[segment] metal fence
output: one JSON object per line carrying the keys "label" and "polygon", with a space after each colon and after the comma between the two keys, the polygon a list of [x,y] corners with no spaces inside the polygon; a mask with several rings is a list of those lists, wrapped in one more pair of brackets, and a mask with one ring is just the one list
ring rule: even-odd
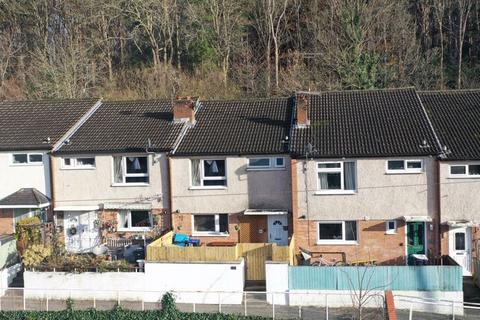
{"label": "metal fence", "polygon": [[[272,293],[252,291],[238,292],[171,292],[177,301],[177,307],[181,312],[235,314],[249,316],[259,316],[276,319],[318,319],[323,320],[358,319],[358,295],[345,293],[312,293],[304,292],[300,293],[284,292]],[[165,292],[108,291],[102,290],[91,291],[83,290],[47,290],[39,289],[8,288],[0,290],[0,311],[58,311],[66,309],[68,300],[72,301],[74,309],[83,310],[93,308],[99,310],[110,310],[117,306],[131,310],[161,310],[161,298]],[[454,301],[417,298],[405,296],[396,296],[396,301],[401,301],[409,307],[397,311],[398,319],[404,320],[421,319],[475,319],[480,320],[480,304],[462,304]],[[386,313],[383,296],[370,296],[366,307],[362,309],[362,318],[371,320],[386,319]],[[423,311],[414,311],[420,309],[419,304],[425,308],[431,307],[442,308],[446,310],[443,314]],[[287,305],[299,302],[304,305]],[[458,314],[459,307],[463,315]]]}

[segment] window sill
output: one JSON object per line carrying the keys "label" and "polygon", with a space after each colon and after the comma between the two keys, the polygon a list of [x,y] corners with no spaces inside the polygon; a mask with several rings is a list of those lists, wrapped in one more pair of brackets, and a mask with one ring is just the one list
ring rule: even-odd
{"label": "window sill", "polygon": [[71,168],[63,167],[59,169],[62,170],[94,170],[97,168],[95,167],[77,167]]}
{"label": "window sill", "polygon": [[141,232],[150,231],[153,229],[150,227],[143,227],[145,228],[139,227],[135,227],[137,228],[119,228],[118,227],[117,232]]}
{"label": "window sill", "polygon": [[339,191],[316,191],[315,190],[314,195],[354,195],[358,193],[355,191],[349,191],[341,190]]}
{"label": "window sill", "polygon": [[225,190],[228,188],[225,186],[192,186],[187,189],[191,190]]}
{"label": "window sill", "polygon": [[148,183],[114,183],[110,185],[113,187],[143,187],[150,186],[150,184]]}
{"label": "window sill", "polygon": [[385,232],[385,235],[396,235],[399,233],[395,232]]}
{"label": "window sill", "polygon": [[319,241],[317,240],[316,244],[319,245],[339,245],[343,246],[345,245],[349,245],[353,246],[358,245],[358,242],[356,241],[334,241],[336,240],[329,241],[327,240],[323,241]]}
{"label": "window sill", "polygon": [[421,174],[425,172],[422,171],[388,171],[384,174],[389,175],[401,175],[418,174],[416,175]]}
{"label": "window sill", "polygon": [[214,233],[216,232],[209,233],[211,232],[206,232],[204,233],[192,233],[192,237],[227,237],[231,235],[228,233]]}
{"label": "window sill", "polygon": [[43,162],[41,163],[34,163],[18,164],[10,164],[10,166],[15,167],[33,166],[42,166],[44,165]]}
{"label": "window sill", "polygon": [[480,175],[476,176],[451,176],[451,175],[446,178],[448,179],[480,179]]}
{"label": "window sill", "polygon": [[283,167],[281,167],[275,168],[277,167],[270,168],[272,167],[266,168],[258,168],[248,167],[247,166],[246,171],[283,171],[287,168]]}

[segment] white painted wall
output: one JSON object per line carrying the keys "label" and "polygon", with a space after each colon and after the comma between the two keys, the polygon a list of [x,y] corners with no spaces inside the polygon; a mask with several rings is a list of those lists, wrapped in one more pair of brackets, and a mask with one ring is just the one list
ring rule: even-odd
{"label": "white painted wall", "polygon": [[265,266],[266,270],[266,291],[272,293],[267,295],[267,300],[271,305],[274,301],[275,304],[287,305],[289,303],[288,300],[289,278],[288,269],[289,263],[267,261]]}
{"label": "white painted wall", "polygon": [[[454,309],[456,315],[463,316],[463,291],[449,292],[443,292],[437,291],[433,292],[411,291],[393,291],[396,310],[397,309],[409,310],[411,306],[413,310],[419,312],[427,312],[451,315]],[[452,302],[453,300],[455,305],[454,307]]]}
{"label": "white painted wall", "polygon": [[[359,220],[367,216],[372,220],[381,220],[397,218],[404,216],[435,216],[436,208],[436,184],[437,179],[435,159],[428,157],[423,158],[424,172],[416,174],[386,174],[386,162],[388,158],[376,158],[348,159],[356,161],[357,181],[357,192],[353,194],[336,194],[332,195],[316,194],[318,189],[317,172],[317,162],[329,160],[317,159],[308,161],[306,167],[306,173],[304,173],[304,161],[299,159],[296,166],[298,179],[297,183],[298,191],[299,216],[304,215],[311,220],[339,220],[354,219]],[[308,194],[308,211],[305,195]],[[329,159],[335,162],[342,159]],[[305,176],[308,181],[305,185]],[[308,192],[304,193],[307,186]]]}
{"label": "white painted wall", "polygon": [[480,178],[453,178],[449,177],[450,164],[464,164],[469,162],[453,161],[439,161],[440,171],[440,196],[441,214],[442,222],[453,221],[460,221],[465,220],[480,223],[480,201],[478,201],[478,191],[480,187]]}
{"label": "white painted wall", "polygon": [[[51,196],[49,155],[44,151],[16,151],[14,152],[0,152],[0,199],[1,199],[17,191],[22,188],[35,188],[49,197]],[[11,161],[12,157],[12,153],[43,153],[43,164],[27,165],[12,165]]]}
{"label": "white painted wall", "polygon": [[130,203],[142,200],[147,197],[151,199],[152,208],[168,208],[168,161],[165,154],[149,155],[149,185],[143,186],[113,186],[113,159],[111,154],[104,155],[100,154],[95,155],[96,168],[90,169],[62,169],[62,157],[54,157],[54,177],[55,207],[96,206],[106,203]]}
{"label": "white painted wall", "polygon": [[244,263],[243,259],[237,262],[225,263],[175,263],[145,262],[145,273],[113,272],[99,273],[87,272],[78,274],[59,272],[41,272],[25,271],[24,276],[25,297],[30,298],[44,298],[48,292],[49,298],[65,299],[69,298],[90,300],[94,298],[100,300],[134,300],[150,302],[159,302],[166,292],[173,292],[177,303],[234,304],[241,304],[243,299],[244,273]]}
{"label": "white painted wall", "polygon": [[6,288],[11,284],[13,280],[16,276],[22,269],[22,265],[21,263],[17,263],[17,264],[11,266],[0,270],[0,295],[2,296],[4,295],[6,290],[4,289]]}
{"label": "white painted wall", "polygon": [[[200,159],[226,159],[226,169],[227,187],[223,189],[201,189],[191,188],[191,165],[190,158],[172,158],[171,164],[172,176],[172,211],[178,210],[183,213],[229,213],[240,212],[246,209],[276,209],[291,210],[291,185],[290,158],[284,154],[286,168],[279,170],[247,170],[249,156],[239,157],[204,157]],[[264,155],[269,157],[274,155]]]}
{"label": "white painted wall", "polygon": [[[145,290],[150,292],[158,290],[175,292],[176,301],[180,303],[197,303],[216,304],[220,301],[223,304],[238,304],[242,303],[244,283],[244,262],[242,258],[239,262],[231,263],[177,263],[147,262],[145,266],[145,272],[148,280],[145,284]],[[147,293],[147,301],[155,301],[162,298],[157,294]],[[225,292],[220,294],[217,292]]]}

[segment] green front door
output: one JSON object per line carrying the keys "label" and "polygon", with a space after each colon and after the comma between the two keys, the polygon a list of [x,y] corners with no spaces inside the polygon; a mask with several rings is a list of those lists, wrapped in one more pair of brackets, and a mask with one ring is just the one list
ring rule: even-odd
{"label": "green front door", "polygon": [[426,254],[425,245],[425,222],[407,222],[407,246],[408,264],[413,264],[413,260],[411,256],[413,254]]}

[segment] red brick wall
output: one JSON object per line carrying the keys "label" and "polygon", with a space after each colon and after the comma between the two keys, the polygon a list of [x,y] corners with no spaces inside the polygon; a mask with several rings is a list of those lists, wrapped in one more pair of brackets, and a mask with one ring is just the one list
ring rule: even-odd
{"label": "red brick wall", "polygon": [[295,230],[296,246],[304,248],[313,252],[323,252],[324,259],[339,261],[342,259],[342,255],[335,252],[345,252],[347,262],[362,260],[376,259],[378,263],[385,264],[400,264],[404,263],[405,247],[405,223],[397,219],[397,233],[390,235],[385,234],[385,221],[381,220],[359,221],[358,245],[317,245],[318,229],[317,221],[311,221],[296,219]]}
{"label": "red brick wall", "polygon": [[[239,225],[239,219],[242,213],[238,213],[234,214],[229,214],[229,236],[192,236],[192,238],[201,240],[201,242],[206,244],[212,242],[239,242],[239,231],[237,230]],[[172,213],[172,219],[173,231],[176,233],[181,233],[189,235],[192,235],[192,214],[188,214]]]}
{"label": "red brick wall", "polygon": [[14,232],[13,219],[13,209],[0,209],[0,235],[9,234],[13,234]]}
{"label": "red brick wall", "polygon": [[[168,230],[170,226],[170,214],[164,209],[153,209],[151,210],[153,217],[154,225],[158,230],[146,234],[154,237],[154,233],[158,233],[162,231]],[[102,210],[99,215],[101,222],[112,221],[116,221],[118,229],[118,214],[120,210]],[[109,237],[113,238],[118,237],[124,237],[128,238],[139,234],[143,235],[145,232],[118,231],[112,232],[108,232],[105,230],[102,235],[104,237]]]}

